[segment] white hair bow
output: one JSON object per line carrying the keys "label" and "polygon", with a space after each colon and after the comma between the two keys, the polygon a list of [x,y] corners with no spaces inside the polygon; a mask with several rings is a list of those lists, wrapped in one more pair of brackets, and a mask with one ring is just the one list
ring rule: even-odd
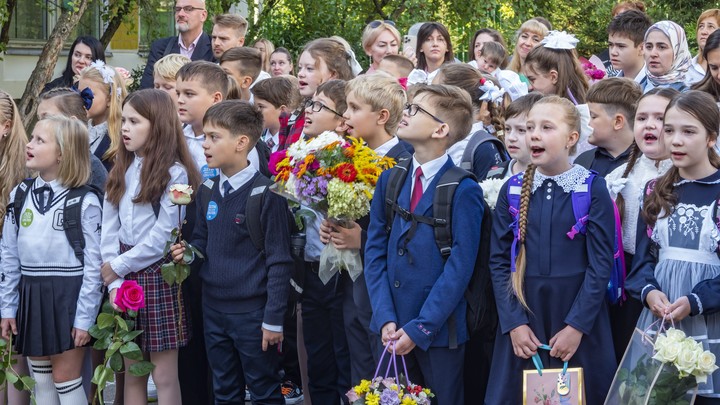
{"label": "white hair bow", "polygon": [[501,104],[503,97],[505,93],[505,89],[498,88],[491,80],[483,79],[483,81],[479,88],[484,93],[479,98],[480,101],[486,101],[494,103],[498,105]]}
{"label": "white hair bow", "polygon": [[541,43],[547,48],[556,49],[575,49],[579,41],[575,36],[564,31],[550,31],[547,36],[543,39]]}

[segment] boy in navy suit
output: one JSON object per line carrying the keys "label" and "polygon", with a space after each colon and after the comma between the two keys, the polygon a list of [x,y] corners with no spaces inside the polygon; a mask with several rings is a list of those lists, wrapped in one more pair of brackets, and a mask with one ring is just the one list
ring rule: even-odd
{"label": "boy in navy suit", "polygon": [[[471,179],[465,179],[457,186],[452,203],[452,247],[450,255],[444,260],[436,243],[433,227],[424,223],[406,220],[395,214],[389,234],[386,229],[385,196],[390,170],[380,176],[372,204],[365,256],[365,276],[373,311],[371,329],[381,334],[383,343],[387,346],[393,341],[397,354],[413,356],[417,366],[410,373],[411,381],[425,385],[435,392],[439,404],[464,404],[463,386],[464,344],[468,339],[465,317],[467,303],[464,294],[472,274],[478,251],[483,210],[481,188]],[[468,94],[454,85],[416,86],[411,97],[412,101],[406,107],[397,132],[399,138],[409,143],[415,150],[411,170],[406,177],[396,204],[416,216],[433,217],[433,199],[439,179],[454,164],[445,151],[469,132],[472,124],[472,104]]]}

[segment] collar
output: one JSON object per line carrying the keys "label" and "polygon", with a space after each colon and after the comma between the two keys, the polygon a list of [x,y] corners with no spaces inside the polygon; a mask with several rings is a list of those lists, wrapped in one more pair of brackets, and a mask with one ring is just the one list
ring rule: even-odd
{"label": "collar", "polygon": [[178,34],[178,42],[180,49],[190,53],[192,53],[196,47],[199,40],[203,34],[203,33],[202,29],[200,33],[194,40],[189,47],[185,47],[185,46],[182,40],[182,36]]}
{"label": "collar", "polygon": [[631,151],[632,147],[633,146],[630,146],[624,151],[616,157],[613,157],[605,148],[599,147],[598,146],[595,150],[596,155],[598,153],[608,158],[612,161],[615,161],[624,158],[628,157]]}
{"label": "collar", "polygon": [[382,156],[386,156],[389,151],[396,145],[399,143],[399,139],[397,137],[393,136],[392,138],[383,144],[378,147],[374,150],[378,155]]}
{"label": "collar", "polygon": [[135,153],[135,157],[132,163],[132,166],[139,169],[142,165],[143,159],[143,157],[141,157],[136,154]]}
{"label": "collar", "polygon": [[36,189],[42,187],[46,185],[48,186],[56,193],[63,189],[63,188],[59,180],[57,179],[50,181],[46,181],[39,176],[35,178],[35,181],[32,189]]}
{"label": "collar", "polygon": [[591,172],[578,164],[572,166],[569,170],[558,175],[552,176],[547,176],[536,170],[533,178],[532,193],[534,193],[547,179],[555,182],[562,188],[565,193],[569,193],[574,191],[578,191],[584,184],[585,180],[590,176]]}
{"label": "collar", "polygon": [[186,138],[188,138],[192,140],[203,141],[205,140],[205,134],[201,134],[196,136],[192,127],[192,125],[186,124],[183,128],[183,134],[184,134]]}
{"label": "collar", "polygon": [[250,86],[249,89],[252,89],[257,83],[261,81],[272,77],[270,74],[262,70],[261,70],[258,76],[253,82]]}
{"label": "collar", "polygon": [[422,168],[423,176],[428,181],[434,177],[447,161],[449,157],[445,152],[440,157],[420,165],[413,154],[413,170],[411,174],[414,176],[415,171],[418,166]]}
{"label": "collar", "polygon": [[673,184],[674,188],[684,184],[694,183],[703,184],[716,184],[720,183],[720,170],[717,170],[716,172],[704,178],[695,180],[689,179],[682,179],[678,182]]}
{"label": "collar", "polygon": [[248,164],[248,166],[234,175],[228,178],[221,170],[220,175],[220,193],[223,194],[223,183],[228,179],[233,190],[237,190],[243,186],[249,181],[253,178],[257,170],[252,164]]}

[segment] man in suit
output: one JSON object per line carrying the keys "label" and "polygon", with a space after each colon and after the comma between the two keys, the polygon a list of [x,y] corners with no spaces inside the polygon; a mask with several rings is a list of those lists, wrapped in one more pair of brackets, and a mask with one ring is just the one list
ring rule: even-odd
{"label": "man in suit", "polygon": [[155,41],[151,44],[150,51],[141,82],[140,88],[153,88],[153,70],[155,62],[167,54],[178,53],[188,57],[193,61],[197,60],[216,61],[213,55],[210,36],[203,32],[203,24],[208,16],[204,0],[177,0],[175,4],[175,14],[176,28],[180,35],[177,36],[162,38]]}

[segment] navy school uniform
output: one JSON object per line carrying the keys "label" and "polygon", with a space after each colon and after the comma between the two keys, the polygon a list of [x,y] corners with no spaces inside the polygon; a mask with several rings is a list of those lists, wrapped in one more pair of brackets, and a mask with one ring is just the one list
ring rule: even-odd
{"label": "navy school uniform", "polygon": [[575,160],[574,163],[582,166],[589,170],[593,170],[603,177],[607,176],[607,175],[618,167],[627,162],[629,157],[631,148],[630,147],[614,158],[605,148],[597,147],[581,153]]}
{"label": "navy school uniform", "polygon": [[[383,349],[380,336],[369,328],[372,314],[372,309],[365,279],[363,273],[354,281],[345,273],[341,273],[344,296],[343,305],[343,318],[345,323],[346,335],[350,351],[351,369],[351,383],[354,385],[359,383],[361,379],[368,379],[372,377]],[[405,148],[406,143],[393,138],[389,143],[395,144],[384,155],[397,161],[413,157]],[[360,252],[362,256],[367,240],[367,232],[370,220],[369,215],[356,220],[361,229],[361,245]]]}
{"label": "navy school uniform", "polygon": [[[579,234],[570,240],[566,234],[575,223],[570,192],[575,185],[581,185],[588,171],[577,164],[565,173],[549,178],[536,171],[529,208],[525,247],[526,251],[525,295],[530,311],[524,309],[511,291],[509,283],[511,275],[510,258],[511,246],[514,238],[512,226],[513,218],[508,209],[507,181],[500,191],[494,215],[490,266],[499,316],[499,324],[485,404],[522,404],[523,370],[535,370],[532,360],[524,360],[514,354],[509,332],[521,325],[528,325],[540,342],[548,344],[551,338],[569,324],[583,333],[581,343],[569,363],[570,367],[583,367],[587,405],[602,404],[612,381],[616,367],[607,306],[605,296],[613,261],[614,216],[612,203],[603,178],[596,177],[591,186],[592,196],[586,235]],[[540,351],[545,368],[563,368],[561,359],[550,358],[547,352]]]}
{"label": "navy school uniform", "polygon": [[[385,171],[379,178],[371,208],[367,242],[365,250],[365,276],[373,311],[370,329],[379,334],[386,323],[395,322],[398,329],[402,328],[417,346],[409,354],[416,360],[425,383],[436,395],[439,404],[463,404],[463,371],[464,345],[468,338],[465,316],[467,303],[464,294],[473,271],[479,245],[482,213],[482,191],[475,181],[466,178],[458,185],[453,200],[453,241],[452,252],[446,261],[442,257],[436,243],[433,227],[419,223],[411,240],[406,240],[412,224],[396,214],[390,234],[386,233],[385,196],[389,171]],[[448,156],[446,161],[428,184],[414,212],[419,215],[433,216],[432,201],[438,181],[453,164]],[[414,174],[408,173],[398,199],[398,205],[409,209]],[[452,316],[456,321],[455,333],[459,347],[451,349],[448,321]]]}

